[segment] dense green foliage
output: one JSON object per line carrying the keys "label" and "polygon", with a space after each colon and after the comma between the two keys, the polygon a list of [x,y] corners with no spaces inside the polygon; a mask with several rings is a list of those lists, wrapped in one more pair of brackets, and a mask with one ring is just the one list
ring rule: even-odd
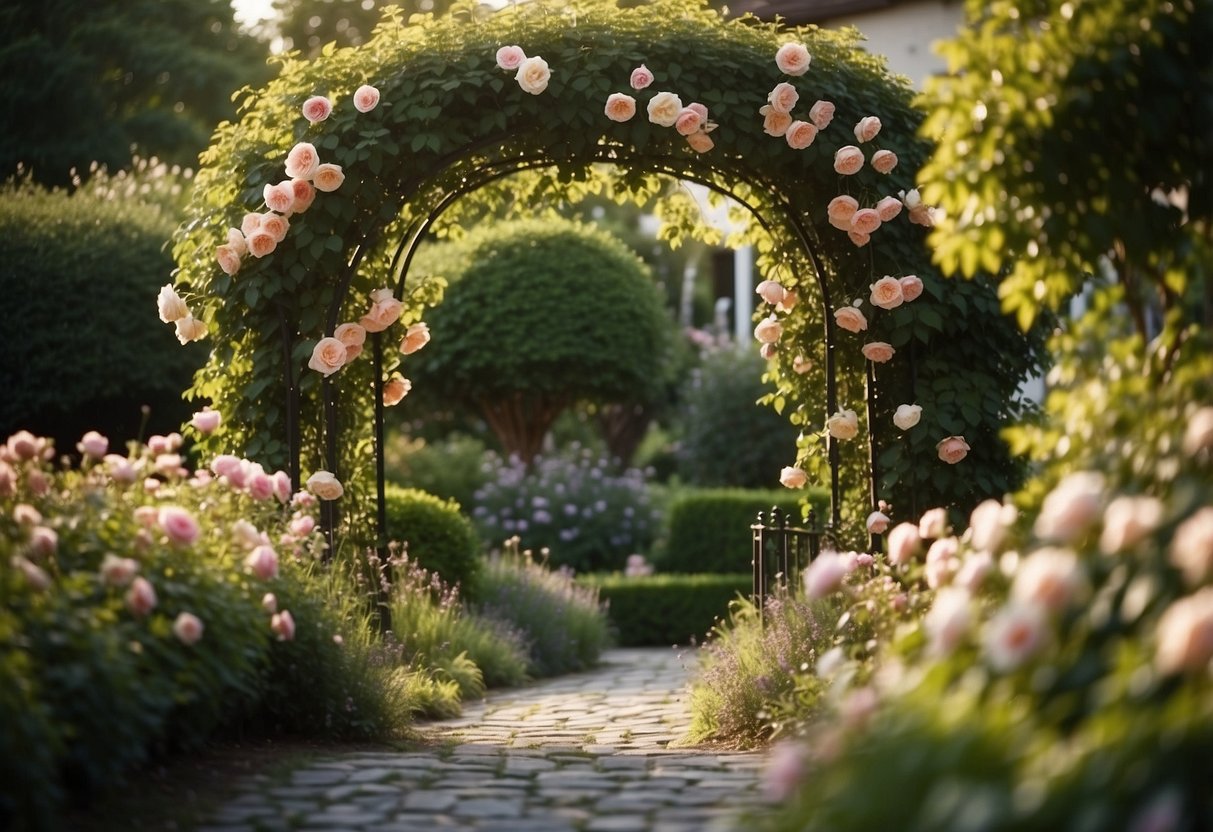
{"label": "dense green foliage", "polygon": [[443,498],[452,500],[469,510],[475,505],[475,492],[486,483],[488,474],[484,469],[486,444],[475,437],[462,434],[452,434],[436,440],[409,437],[398,435],[388,440],[386,450],[386,475],[388,480],[402,486],[418,489]]}
{"label": "dense green foliage", "polygon": [[387,535],[389,541],[404,544],[410,561],[439,576],[445,583],[459,587],[465,595],[475,595],[478,575],[481,567],[481,543],[472,524],[462,513],[458,503],[412,488],[403,488],[389,484],[386,491]]}
{"label": "dense green foliage", "polygon": [[729,604],[739,596],[748,596],[752,587],[751,574],[725,574],[628,576],[615,573],[579,576],[578,582],[596,589],[605,604],[620,646],[661,646],[694,644],[705,639],[716,624],[728,614]]}
{"label": "dense green foliage", "polygon": [[647,268],[634,252],[606,233],[573,222],[550,219],[503,223],[475,230],[459,241],[446,244],[419,265],[448,281],[443,303],[426,317],[434,344],[404,363],[412,382],[445,401],[470,407],[486,420],[507,452],[529,463],[539,451],[545,436],[558,415],[574,403],[642,403],[651,398],[665,354],[669,322]]}
{"label": "dense green foliage", "polygon": [[[667,508],[666,539],[654,559],[660,570],[685,573],[734,573],[745,570],[751,562],[751,527],[760,512],[768,512],[776,505],[791,519],[790,525],[802,526],[799,498],[791,492],[735,489],[688,489],[676,491]],[[816,513],[816,527],[821,529],[828,520],[828,494],[819,490],[808,492],[808,503]]]}
{"label": "dense green foliage", "polygon": [[186,180],[159,167],[144,166],[132,176],[101,176],[75,192],[47,191],[27,182],[0,186],[0,259],[3,263],[4,304],[0,305],[0,344],[9,358],[0,370],[0,436],[22,428],[55,438],[60,449],[67,452],[87,429],[97,429],[119,442],[139,435],[142,405],[151,406],[149,430],[166,433],[177,429],[193,409],[180,398],[194,370],[204,362],[206,351],[201,345],[179,346],[172,331],[157,320],[156,291],[169,281],[173,263],[164,247],[172,232]]}
{"label": "dense green foliage", "polygon": [[751,344],[739,349],[718,349],[708,353],[700,366],[693,371],[681,393],[678,422],[681,429],[678,462],[679,475],[689,484],[697,486],[726,486],[742,488],[767,488],[777,481],[780,469],[795,459],[797,432],[783,417],[757,402],[770,389],[763,381],[764,362]]}
{"label": "dense green foliage", "polygon": [[271,76],[264,64],[265,45],[236,29],[229,0],[61,0],[52,6],[36,0],[9,0],[0,11],[0,77],[12,79],[0,104],[0,120],[7,126],[0,136],[0,180],[9,177],[20,163],[41,183],[68,185],[73,167],[84,177],[95,162],[116,170],[130,166],[132,146],[169,162],[193,166],[217,123],[236,114],[230,95],[245,84],[259,84]]}

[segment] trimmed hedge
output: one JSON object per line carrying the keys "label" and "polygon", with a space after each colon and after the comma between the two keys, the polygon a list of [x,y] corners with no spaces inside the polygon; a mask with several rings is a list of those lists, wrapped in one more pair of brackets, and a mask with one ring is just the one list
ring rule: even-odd
{"label": "trimmed hedge", "polygon": [[464,597],[474,597],[477,579],[481,570],[480,541],[469,519],[462,514],[460,505],[452,500],[447,500],[417,489],[407,489],[388,483],[385,494],[388,540],[406,542],[409,559],[431,572],[437,573],[446,584],[459,586]]}
{"label": "trimmed hedge", "polygon": [[718,620],[727,616],[730,604],[739,594],[747,597],[753,587],[750,574],[662,575],[631,577],[613,573],[608,575],[585,575],[576,579],[583,585],[597,588],[600,599],[606,603],[609,616],[618,633],[618,643],[623,646],[681,645],[704,639]]}
{"label": "trimmed hedge", "polygon": [[748,569],[751,561],[751,527],[759,511],[767,511],[777,505],[798,523],[800,516],[799,499],[807,494],[810,504],[817,512],[819,524],[824,522],[828,513],[829,494],[822,489],[805,492],[782,490],[696,489],[683,492],[674,497],[667,510],[668,535],[664,547],[654,558],[662,571],[685,573],[733,573]]}

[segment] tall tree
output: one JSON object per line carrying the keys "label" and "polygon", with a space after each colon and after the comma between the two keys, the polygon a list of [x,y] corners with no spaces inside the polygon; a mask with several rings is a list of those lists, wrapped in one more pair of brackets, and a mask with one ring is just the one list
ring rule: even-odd
{"label": "tall tree", "polygon": [[400,7],[407,16],[417,13],[443,14],[452,4],[453,0],[274,0],[276,20],[272,27],[281,39],[284,50],[298,50],[308,57],[315,57],[326,43],[335,42],[339,46],[357,46],[369,40],[384,8],[390,5]]}
{"label": "tall tree", "polygon": [[10,0],[0,7],[0,75],[4,80],[4,94],[0,98],[0,176],[10,175],[20,163],[33,171],[34,179],[49,184],[67,184],[73,167],[84,174],[94,161],[116,170],[128,166],[133,151],[192,167],[219,121],[235,116],[232,92],[245,84],[260,85],[272,74],[264,60],[267,50],[262,42],[237,28],[230,0]]}

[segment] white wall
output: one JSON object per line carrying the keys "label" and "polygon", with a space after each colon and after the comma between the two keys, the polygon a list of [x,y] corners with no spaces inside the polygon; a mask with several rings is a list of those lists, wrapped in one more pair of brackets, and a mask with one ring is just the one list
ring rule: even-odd
{"label": "white wall", "polygon": [[936,41],[953,37],[963,21],[963,4],[957,0],[915,0],[879,10],[821,22],[822,28],[837,28],[847,25],[854,25],[866,38],[865,47],[870,53],[887,56],[890,71],[909,78],[915,88],[921,90],[926,78],[935,73],[941,73],[947,68],[944,60],[933,52],[932,46]]}

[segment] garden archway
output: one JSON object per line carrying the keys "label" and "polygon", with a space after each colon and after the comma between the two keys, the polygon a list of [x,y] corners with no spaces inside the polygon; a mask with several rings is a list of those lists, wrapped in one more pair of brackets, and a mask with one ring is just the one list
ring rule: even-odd
{"label": "garden archway", "polygon": [[[226,415],[224,428],[206,440],[213,450],[236,451],[289,469],[297,482],[319,468],[337,473],[354,505],[369,505],[376,477],[369,477],[376,425],[382,426],[381,385],[400,357],[383,332],[370,336],[372,361],[354,361],[328,376],[307,368],[317,342],[366,312],[371,291],[391,286],[404,304],[398,327],[415,323],[441,296],[440,282],[408,280],[413,252],[444,213],[525,171],[538,171],[525,198],[541,201],[553,189],[598,188],[606,178],[617,193],[649,196],[658,175],[693,181],[738,200],[754,217],[762,274],[799,294],[800,303],[772,314],[763,337],[777,333],[770,371],[779,388],[772,403],[802,427],[801,467],[832,486],[832,524],[840,524],[844,491],[855,496],[861,517],[877,498],[926,498],[924,482],[947,502],[974,488],[935,459],[938,439],[964,433],[988,473],[1004,462],[992,441],[1011,396],[1007,385],[982,387],[977,401],[926,409],[914,429],[894,428],[893,411],[925,388],[970,373],[1010,377],[989,342],[967,353],[951,337],[970,309],[985,340],[1018,337],[1013,327],[999,328],[995,295],[980,281],[947,287],[948,303],[922,242],[926,209],[900,210],[926,152],[908,88],[857,46],[857,33],[783,29],[748,19],[726,22],[714,11],[680,0],[621,9],[606,1],[527,3],[483,17],[469,5],[442,19],[386,17],[372,40],[358,49],[328,50],[312,63],[283,58],[280,77],[258,92],[246,91],[238,124],[222,124],[198,174],[188,223],[178,233],[176,286],[215,341],[212,356],[188,394],[209,400]],[[283,167],[299,142],[313,146],[320,162],[340,167],[309,175],[324,188],[302,212],[298,202],[276,213],[269,186],[291,181]],[[868,234],[848,233],[826,207],[842,194],[864,209],[900,211]],[[885,276],[921,278],[922,300],[878,309],[869,301],[870,286]],[[277,216],[276,243],[240,257],[241,227],[254,212]],[[715,130],[661,126],[693,102],[704,106]],[[758,113],[770,98],[795,121],[789,135],[771,135],[779,118]],[[515,45],[533,59],[516,72],[500,67],[498,49]],[[615,121],[603,108],[615,93],[632,97],[637,113]],[[831,416],[849,410],[858,441],[839,440],[852,431],[826,428]],[[861,352],[866,342],[881,342],[894,355],[878,367]],[[641,64],[652,71],[653,85],[633,90],[631,74]],[[891,151],[900,161],[885,174],[876,152]],[[858,302],[867,330],[839,331],[855,317]],[[995,478],[983,484],[987,492],[1006,490]]]}

